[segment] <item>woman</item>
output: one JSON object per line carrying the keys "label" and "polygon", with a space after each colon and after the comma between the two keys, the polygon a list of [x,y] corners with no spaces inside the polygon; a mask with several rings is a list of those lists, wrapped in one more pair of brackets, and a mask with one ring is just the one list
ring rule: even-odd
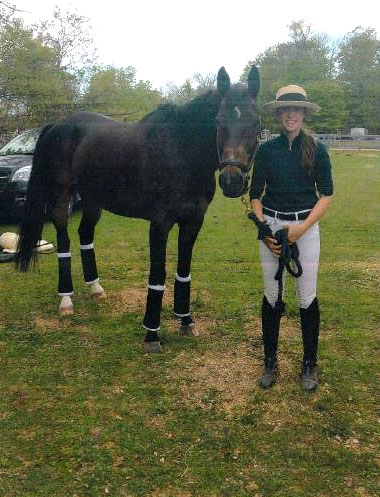
{"label": "woman", "polygon": [[[282,129],[280,136],[264,143],[260,146],[255,159],[254,174],[250,190],[251,207],[257,217],[268,224],[273,234],[283,228],[288,228],[287,237],[290,244],[297,242],[303,273],[296,281],[297,295],[299,303],[304,355],[301,376],[301,385],[304,390],[314,390],[317,386],[317,353],[320,316],[317,295],[317,277],[320,247],[318,220],[324,215],[332,200],[333,190],[330,159],[327,150],[322,144],[318,143],[302,129],[305,116],[320,111],[320,106],[307,101],[306,91],[301,86],[289,85],[278,90],[276,100],[265,105],[264,109],[279,119]],[[280,321],[284,305],[278,300],[279,284],[274,278],[278,269],[281,245],[272,238],[266,237],[260,243],[260,252],[264,281],[264,294],[262,306],[262,325],[264,352],[264,369],[259,381],[260,387],[269,388],[275,383],[277,371],[277,350]]]}

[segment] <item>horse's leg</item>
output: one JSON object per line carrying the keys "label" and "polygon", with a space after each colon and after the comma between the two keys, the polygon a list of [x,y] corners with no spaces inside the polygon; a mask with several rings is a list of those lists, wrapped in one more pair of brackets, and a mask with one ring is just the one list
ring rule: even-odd
{"label": "horse's leg", "polygon": [[201,218],[192,220],[191,222],[185,224],[183,223],[180,224],[178,241],[178,257],[177,272],[175,276],[174,293],[174,315],[181,319],[181,323],[180,332],[185,335],[193,335],[194,323],[191,317],[190,312],[190,293],[191,277],[190,272],[193,248],[199,232],[203,223],[203,215]]}
{"label": "horse's leg", "polygon": [[101,216],[101,208],[95,205],[83,204],[83,215],[78,230],[80,241],[80,249],[83,271],[84,278],[87,285],[91,286],[91,296],[96,299],[105,297],[105,293],[104,290],[99,283],[99,279],[97,269],[93,242],[95,227]]}
{"label": "horse's leg", "polygon": [[174,223],[165,222],[159,223],[152,221],[150,227],[150,270],[147,299],[145,317],[144,315],[143,326],[147,331],[144,343],[144,349],[148,352],[161,352],[162,348],[159,340],[158,333],[160,326],[160,319],[163,295],[165,288],[166,270],[165,272],[166,258],[166,250],[168,235]]}
{"label": "horse's leg", "polygon": [[70,241],[67,230],[68,224],[69,193],[64,189],[59,195],[58,199],[52,210],[52,220],[57,233],[57,244],[58,266],[59,271],[58,294],[62,298],[59,307],[59,314],[64,315],[73,314],[73,306],[71,298],[73,294],[73,287],[71,273],[71,264]]}

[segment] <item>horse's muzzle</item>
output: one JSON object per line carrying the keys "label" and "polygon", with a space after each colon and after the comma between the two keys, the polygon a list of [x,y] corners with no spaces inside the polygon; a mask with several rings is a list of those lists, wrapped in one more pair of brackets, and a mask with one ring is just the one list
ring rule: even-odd
{"label": "horse's muzzle", "polygon": [[222,169],[219,178],[219,184],[222,190],[224,195],[230,198],[236,198],[242,195],[247,191],[248,187],[248,177],[247,173],[242,171],[239,166],[234,166],[228,165]]}

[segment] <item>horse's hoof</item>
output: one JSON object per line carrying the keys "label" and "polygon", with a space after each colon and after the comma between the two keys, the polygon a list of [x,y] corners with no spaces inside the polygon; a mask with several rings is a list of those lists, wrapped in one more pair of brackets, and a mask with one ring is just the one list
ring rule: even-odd
{"label": "horse's hoof", "polygon": [[155,341],[151,342],[143,342],[143,347],[145,352],[148,353],[162,353],[163,351],[160,341]]}
{"label": "horse's hoof", "polygon": [[106,298],[106,293],[104,292],[96,292],[91,294],[91,298],[95,301],[101,300]]}
{"label": "horse's hoof", "polygon": [[68,306],[70,307],[59,307],[59,315],[62,316],[73,315],[74,313],[73,306]]}
{"label": "horse's hoof", "polygon": [[197,334],[195,330],[195,324],[193,323],[188,324],[190,325],[181,325],[180,328],[180,334],[183,336],[197,336]]}

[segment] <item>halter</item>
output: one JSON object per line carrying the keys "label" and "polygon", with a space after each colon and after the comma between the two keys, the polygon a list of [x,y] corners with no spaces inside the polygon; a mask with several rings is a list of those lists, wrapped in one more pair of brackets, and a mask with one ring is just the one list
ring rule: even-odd
{"label": "halter", "polygon": [[218,138],[219,134],[219,132],[217,129],[216,144],[217,152],[218,156],[219,168],[221,170],[225,167],[230,166],[234,166],[239,167],[240,170],[245,173],[248,174],[252,167],[256,153],[257,153],[259,143],[257,143],[257,145],[253,154],[248,164],[249,165],[247,165],[239,160],[238,159],[234,159],[222,161],[221,153],[219,147],[219,142]]}
{"label": "halter", "polygon": [[225,167],[230,166],[234,166],[239,168],[242,173],[246,174],[246,178],[245,185],[244,189],[241,194],[241,199],[246,194],[249,188],[250,177],[249,172],[251,171],[257,151],[259,147],[259,142],[257,145],[247,166],[245,163],[244,163],[237,159],[233,159],[222,161],[221,153],[219,148],[218,141],[219,143],[218,136],[218,129],[217,132],[217,137],[216,141],[218,158],[219,166],[219,170],[222,171]]}
{"label": "halter", "polygon": [[222,155],[219,146],[219,131],[217,127],[216,132],[216,145],[218,157],[219,166],[219,170],[222,171],[225,167],[230,166],[234,166],[239,168],[241,173],[245,175],[245,182],[242,192],[237,196],[242,196],[246,194],[249,188],[249,184],[250,180],[249,172],[251,171],[256,154],[259,147],[259,140],[260,134],[262,127],[261,117],[262,116],[258,115],[258,124],[255,126],[256,130],[257,143],[254,151],[247,165],[246,164],[237,159],[225,160],[224,162],[222,159]]}

